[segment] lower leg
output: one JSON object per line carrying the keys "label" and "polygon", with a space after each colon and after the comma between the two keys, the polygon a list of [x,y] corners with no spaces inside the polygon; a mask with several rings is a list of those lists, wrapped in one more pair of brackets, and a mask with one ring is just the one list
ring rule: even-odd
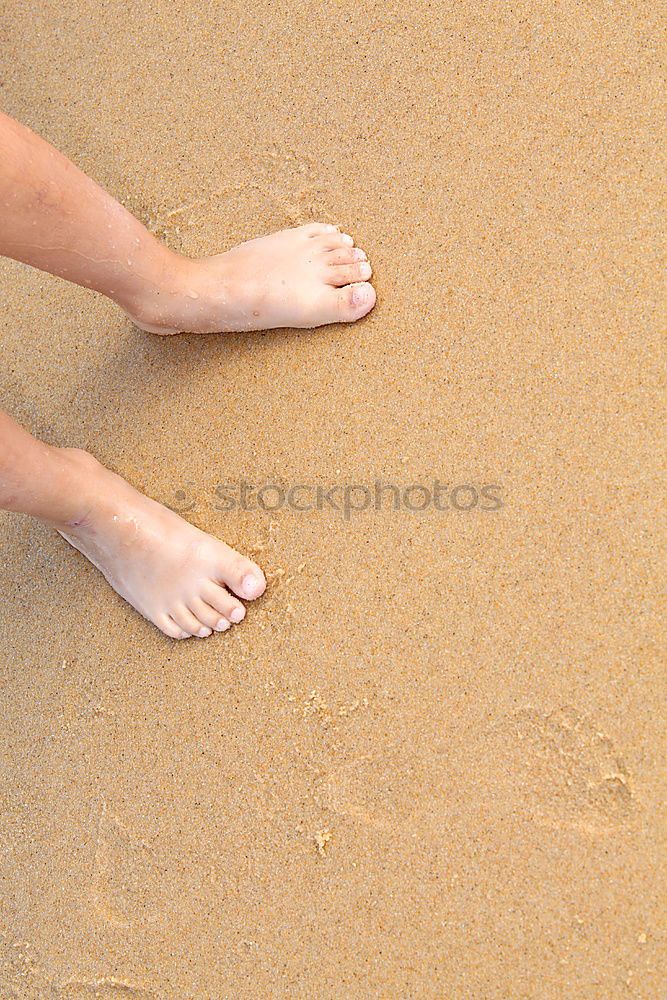
{"label": "lower leg", "polygon": [[0,410],[0,509],[26,513],[52,526],[99,569],[114,589],[145,617],[172,638],[210,635],[213,630],[223,631],[243,618],[246,612],[240,599],[251,600],[261,595],[266,585],[260,568],[228,546],[187,523],[174,512],[139,493],[87,453],[76,449],[50,447],[31,436],[6,414]]}
{"label": "lower leg", "polygon": [[334,322],[351,322],[368,313],[375,303],[370,267],[364,252],[354,248],[352,238],[339,233],[336,227],[315,223],[253,240],[220,255],[193,260],[167,249],[130,213],[58,151],[28,129],[0,112],[0,253],[101,292],[119,304],[140,327],[157,333],[237,331],[281,327],[311,327]]}

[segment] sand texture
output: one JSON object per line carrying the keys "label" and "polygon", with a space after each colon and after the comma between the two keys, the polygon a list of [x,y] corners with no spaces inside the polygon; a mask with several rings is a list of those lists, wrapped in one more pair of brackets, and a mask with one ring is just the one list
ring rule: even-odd
{"label": "sand texture", "polygon": [[[106,299],[10,261],[0,261],[1,403],[23,425],[52,444],[82,446],[154,497],[261,561],[271,581],[267,594],[231,634],[173,644],[144,622],[60,536],[22,516],[1,515],[0,798],[0,998],[19,1000],[656,1000],[662,989],[660,860],[664,858],[664,676],[659,662],[660,358],[664,200],[660,5],[649,2],[328,2],[1,2],[1,107],[59,147],[173,246],[197,255],[309,219],[336,222],[352,233],[374,262],[378,307],[355,327],[164,339],[140,332]],[[382,510],[221,510],[216,491],[224,483],[432,485],[437,476],[470,509]],[[480,490],[497,485],[501,508],[483,510]]]}

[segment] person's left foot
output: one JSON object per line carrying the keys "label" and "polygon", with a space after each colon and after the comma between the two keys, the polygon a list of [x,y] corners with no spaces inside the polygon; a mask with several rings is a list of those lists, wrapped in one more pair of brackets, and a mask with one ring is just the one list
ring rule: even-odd
{"label": "person's left foot", "polygon": [[127,315],[142,329],[161,334],[180,332],[206,333],[263,330],[278,328],[311,328],[337,322],[352,323],[370,312],[376,301],[375,291],[369,281],[372,271],[365,252],[354,247],[353,238],[332,225],[312,223],[248,241],[222,254],[195,260],[180,257],[164,288],[158,290]]}

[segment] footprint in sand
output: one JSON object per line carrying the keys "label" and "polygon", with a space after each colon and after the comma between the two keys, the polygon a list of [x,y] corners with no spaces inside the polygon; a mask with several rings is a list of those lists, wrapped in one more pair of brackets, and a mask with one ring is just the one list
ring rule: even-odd
{"label": "footprint in sand", "polygon": [[55,988],[54,1000],[157,1000],[157,995],[141,987],[124,982],[114,978],[103,978],[93,981],[72,981]]}
{"label": "footprint in sand", "polygon": [[494,734],[503,744],[497,748],[499,759],[504,757],[516,793],[520,795],[539,823],[555,828],[576,828],[589,833],[605,833],[629,819],[636,809],[632,780],[622,756],[610,738],[588,717],[580,715],[571,708],[565,707],[546,714],[532,708],[521,709],[502,723]]}
{"label": "footprint in sand", "polygon": [[501,721],[472,743],[468,742],[467,761],[460,746],[454,746],[456,766],[447,759],[445,748],[424,750],[422,754],[402,748],[352,761],[325,777],[317,797],[322,806],[380,831],[440,839],[444,830],[461,821],[488,823],[488,816],[507,811],[553,829],[577,829],[585,833],[604,834],[630,819],[637,808],[631,778],[622,757],[611,740],[592,721],[567,708],[545,714],[528,707]]}
{"label": "footprint in sand", "polygon": [[164,873],[153,849],[139,838],[132,835],[118,818],[108,814],[105,805],[99,822],[91,888],[91,899],[96,912],[106,921],[117,926],[127,926],[138,923],[152,922],[162,915],[168,903]]}
{"label": "footprint in sand", "polygon": [[55,985],[46,974],[28,942],[16,940],[4,931],[0,931],[0,1000],[55,1000],[158,1000],[157,994],[145,988],[114,977],[103,977],[93,980],[71,978],[67,983]]}
{"label": "footprint in sand", "polygon": [[48,995],[46,981],[38,962],[33,954],[29,943],[17,941],[6,932],[0,930],[0,997],[4,1000],[24,1000],[29,997],[39,997]]}
{"label": "footprint in sand", "polygon": [[424,758],[414,752],[397,748],[386,753],[367,756],[351,762],[336,770],[325,779],[319,797],[322,805],[336,813],[356,819],[365,825],[380,831],[391,833],[409,832],[427,825],[427,817],[433,810],[434,804],[443,805],[446,797],[447,775],[443,760],[439,756]]}

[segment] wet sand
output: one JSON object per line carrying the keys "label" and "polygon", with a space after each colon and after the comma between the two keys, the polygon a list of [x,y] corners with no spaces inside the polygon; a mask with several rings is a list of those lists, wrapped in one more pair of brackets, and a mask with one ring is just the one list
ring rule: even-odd
{"label": "wet sand", "polygon": [[[136,331],[112,303],[8,260],[0,262],[3,406],[50,443],[83,446],[142,489],[261,561],[272,584],[240,628],[204,641],[170,642],[136,615],[60,537],[22,517],[1,515],[3,604],[0,673],[0,995],[15,1000],[344,1000],[646,1000],[660,993],[660,860],[664,857],[663,676],[658,669],[659,332],[665,309],[659,282],[664,189],[660,181],[659,12],[649,3],[399,4],[153,4],[4,4],[0,19],[2,107],[71,156],[173,246],[195,255],[309,219],[337,222],[372,258],[379,305],[357,326],[239,336],[161,339]],[[446,483],[444,510],[374,510],[219,510],[222,483],[423,486]],[[482,510],[482,486],[499,486],[500,509]]]}

